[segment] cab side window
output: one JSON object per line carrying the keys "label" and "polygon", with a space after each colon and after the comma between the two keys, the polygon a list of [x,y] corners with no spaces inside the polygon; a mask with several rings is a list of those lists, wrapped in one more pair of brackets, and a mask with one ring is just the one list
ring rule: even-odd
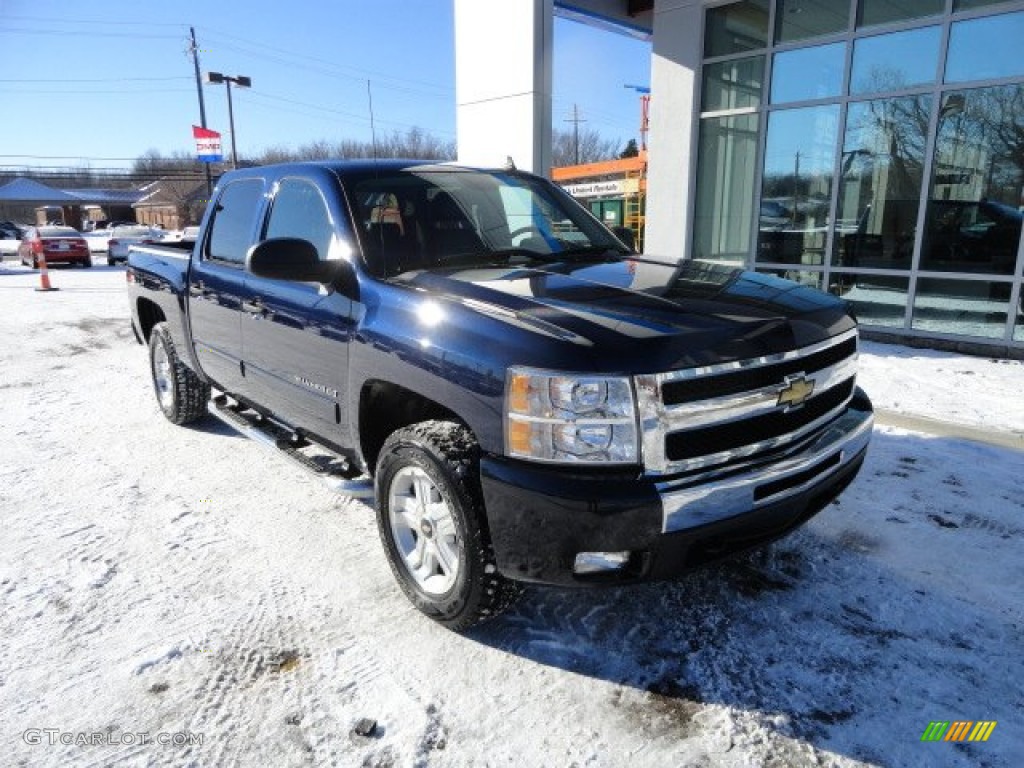
{"label": "cab side window", "polygon": [[207,257],[239,265],[244,264],[247,251],[253,243],[253,233],[255,220],[260,210],[260,204],[263,191],[263,183],[261,179],[243,179],[229,184],[218,198],[207,248]]}
{"label": "cab side window", "polygon": [[265,234],[266,239],[287,237],[307,239],[315,246],[321,260],[327,259],[334,232],[327,206],[317,187],[311,183],[300,179],[285,179],[279,185],[274,200]]}

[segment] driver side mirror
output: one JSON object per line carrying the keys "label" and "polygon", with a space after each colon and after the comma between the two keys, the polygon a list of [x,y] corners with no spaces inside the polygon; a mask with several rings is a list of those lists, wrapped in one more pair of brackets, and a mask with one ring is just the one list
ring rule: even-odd
{"label": "driver side mirror", "polygon": [[316,247],[307,240],[299,238],[271,238],[260,242],[250,248],[246,257],[246,269],[255,276],[297,282],[317,282],[328,285],[336,285],[345,295],[353,296],[357,285],[354,270],[351,264],[343,259],[321,261]]}

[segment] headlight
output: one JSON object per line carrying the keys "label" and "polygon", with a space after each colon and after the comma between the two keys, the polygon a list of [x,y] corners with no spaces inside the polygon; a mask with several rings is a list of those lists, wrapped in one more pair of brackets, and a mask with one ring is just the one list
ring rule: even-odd
{"label": "headlight", "polygon": [[508,456],[540,461],[572,463],[638,464],[637,429],[632,383],[630,377],[599,377],[559,373],[522,368],[511,368],[507,376],[505,425],[506,451]]}

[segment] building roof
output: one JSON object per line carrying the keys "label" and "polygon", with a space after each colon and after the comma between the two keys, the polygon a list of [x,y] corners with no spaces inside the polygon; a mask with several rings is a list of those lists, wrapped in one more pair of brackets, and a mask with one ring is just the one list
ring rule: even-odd
{"label": "building roof", "polygon": [[0,203],[27,203],[39,205],[130,205],[141,197],[143,193],[136,190],[88,188],[76,189],[57,189],[30,178],[18,178],[0,187]]}
{"label": "building roof", "polygon": [[81,204],[81,200],[65,191],[52,188],[34,180],[26,178],[18,178],[0,187],[0,202],[69,205]]}

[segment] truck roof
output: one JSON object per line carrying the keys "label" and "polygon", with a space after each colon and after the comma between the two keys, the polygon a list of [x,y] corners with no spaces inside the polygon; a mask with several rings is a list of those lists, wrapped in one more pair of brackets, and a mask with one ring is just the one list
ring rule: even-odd
{"label": "truck roof", "polygon": [[315,160],[274,164],[240,169],[229,172],[232,176],[265,175],[269,172],[273,175],[279,175],[292,171],[315,168],[329,170],[340,176],[365,174],[375,171],[391,172],[405,170],[446,170],[450,171],[467,170],[497,170],[479,168],[452,162],[417,159],[379,159],[365,158],[363,159],[329,160]]}

